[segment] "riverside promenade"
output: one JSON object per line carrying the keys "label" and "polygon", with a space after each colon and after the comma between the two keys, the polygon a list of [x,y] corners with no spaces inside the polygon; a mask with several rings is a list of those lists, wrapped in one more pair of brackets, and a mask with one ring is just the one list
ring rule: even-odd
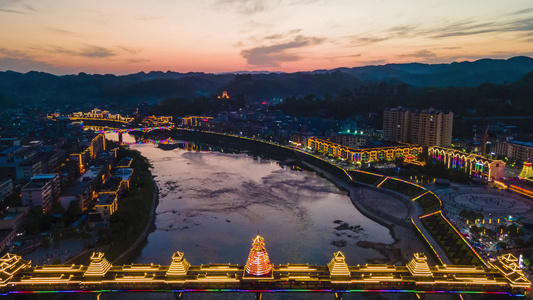
{"label": "riverside promenade", "polygon": [[428,241],[435,250],[444,264],[451,264],[451,262],[446,256],[444,252],[422,224],[419,218],[420,212],[418,207],[415,203],[405,196],[399,193],[382,189],[362,183],[356,182],[357,186],[348,183],[342,179],[312,164],[303,162],[308,168],[320,174],[338,186],[348,191],[353,205],[364,215],[389,229],[402,254],[403,263],[407,263],[412,254],[416,252],[422,252],[426,253],[431,264],[439,264],[441,261],[435,261],[428,251],[430,251],[427,246],[416,232],[410,220],[412,218],[417,227],[420,229]]}

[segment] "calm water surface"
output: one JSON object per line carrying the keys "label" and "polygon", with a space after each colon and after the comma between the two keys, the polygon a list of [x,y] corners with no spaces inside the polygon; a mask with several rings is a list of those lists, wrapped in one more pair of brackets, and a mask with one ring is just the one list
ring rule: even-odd
{"label": "calm water surface", "polygon": [[[217,152],[199,152],[180,149],[163,150],[152,144],[138,144],[129,146],[148,158],[153,167],[152,171],[159,189],[159,204],[156,210],[155,231],[150,234],[146,244],[136,259],[136,263],[170,264],[172,255],[176,251],[184,252],[186,258],[191,264],[230,263],[245,264],[254,237],[258,233],[265,238],[266,248],[272,263],[304,263],[326,265],[332,258],[334,252],[340,250],[345,254],[348,264],[363,264],[370,259],[382,257],[375,250],[359,248],[356,244],[359,240],[381,243],[392,243],[393,239],[386,228],[363,216],[352,204],[347,194],[325,179],[311,172],[298,172],[283,168],[275,161],[254,158],[245,154],[232,154]],[[253,295],[243,294],[214,294],[210,296],[186,294],[186,299],[253,299]],[[263,299],[311,299],[332,298],[332,295],[300,296],[265,295]],[[136,295],[128,294],[128,299],[173,299],[172,295],[164,294]],[[356,226],[357,230],[335,230],[337,220]],[[340,240],[346,241],[346,246],[339,248],[331,243]],[[108,295],[107,299],[116,299]]]}

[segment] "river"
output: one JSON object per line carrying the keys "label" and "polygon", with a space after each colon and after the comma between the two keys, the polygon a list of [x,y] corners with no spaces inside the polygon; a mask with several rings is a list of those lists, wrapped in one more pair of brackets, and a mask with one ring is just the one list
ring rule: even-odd
{"label": "river", "polygon": [[[251,155],[226,153],[215,151],[190,151],[183,149],[164,150],[153,144],[131,144],[131,148],[140,151],[142,155],[148,158],[153,167],[151,171],[159,188],[159,203],[156,210],[155,230],[148,236],[147,241],[134,262],[141,263],[170,264],[172,255],[176,251],[184,252],[185,257],[191,264],[230,263],[245,264],[253,239],[258,233],[264,237],[267,250],[272,263],[303,263],[326,265],[332,258],[334,252],[340,250],[345,254],[348,265],[363,264],[371,260],[383,258],[377,251],[356,246],[358,241],[391,244],[393,240],[388,229],[363,216],[352,204],[346,192],[338,189],[334,184],[312,172],[300,172],[281,167],[277,161],[255,158]],[[209,296],[187,294],[185,299],[249,299],[253,299],[253,295],[218,294]],[[289,296],[277,295],[264,295],[264,299],[321,299],[323,295]],[[174,299],[170,294],[128,295],[127,299]],[[336,229],[342,223],[348,224],[351,229],[346,230]],[[360,295],[345,295],[345,299],[355,299]],[[107,299],[119,299],[117,295],[113,298],[109,294]],[[133,137],[124,135],[125,142]]]}

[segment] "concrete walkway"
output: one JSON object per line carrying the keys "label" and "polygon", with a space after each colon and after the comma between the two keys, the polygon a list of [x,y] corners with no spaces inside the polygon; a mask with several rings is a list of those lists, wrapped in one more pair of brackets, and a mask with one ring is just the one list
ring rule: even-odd
{"label": "concrete walkway", "polygon": [[439,257],[443,264],[452,264],[450,259],[448,258],[443,250],[437,242],[425,227],[422,223],[420,219],[419,220],[416,216],[413,220],[416,225],[420,230],[426,238],[433,248]]}
{"label": "concrete walkway", "polygon": [[421,240],[410,221],[411,217],[431,244],[445,264],[449,264],[450,260],[446,256],[444,252],[421,223],[418,218],[419,212],[418,206],[405,196],[398,193],[363,184],[354,185],[350,184],[326,171],[309,163],[303,162],[309,169],[321,174],[327,179],[334,183],[338,186],[348,191],[353,204],[362,214],[376,222],[388,228],[400,249],[405,263],[407,263],[415,252],[423,252],[427,254],[429,264],[434,266],[441,263],[434,260],[432,255],[429,255],[425,241]]}

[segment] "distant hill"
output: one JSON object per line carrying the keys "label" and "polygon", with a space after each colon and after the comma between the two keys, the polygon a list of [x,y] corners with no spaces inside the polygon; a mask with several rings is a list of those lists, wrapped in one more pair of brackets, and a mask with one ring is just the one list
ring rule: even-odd
{"label": "distant hill", "polygon": [[[375,66],[370,66],[351,68],[343,68],[335,69],[355,76],[364,81],[401,81],[413,87],[446,87],[450,86],[461,87],[476,86],[485,83],[492,83],[499,84],[510,83],[518,80],[527,73],[533,70],[533,59],[528,57],[518,56],[506,60],[496,59],[483,59],[472,62],[454,62],[450,64],[423,64],[419,63],[397,64],[390,64]],[[316,73],[331,72],[330,70],[313,71]]]}
{"label": "distant hill", "polygon": [[[266,99],[311,95],[322,97],[349,93],[355,91],[371,91],[380,93],[400,90],[433,87],[473,87],[486,83],[502,85],[520,80],[527,73],[533,71],[533,58],[520,56],[505,60],[483,59],[477,61],[446,64],[422,64],[418,63],[400,64],[393,64],[292,73],[243,72],[218,74],[165,72],[155,71],[147,73],[143,72],[121,76],[111,75],[91,75],[84,73],[73,75],[58,76],[45,73],[32,71],[24,74],[10,71],[0,72],[0,106],[13,105],[28,103],[46,103],[60,106],[65,104],[76,105],[89,102],[95,104],[117,103],[121,105],[134,104],[141,102],[159,102],[165,99],[179,97],[190,99],[201,97],[213,97],[227,90],[229,95],[243,98],[249,101],[260,101]],[[403,85],[401,89],[396,88]]]}

